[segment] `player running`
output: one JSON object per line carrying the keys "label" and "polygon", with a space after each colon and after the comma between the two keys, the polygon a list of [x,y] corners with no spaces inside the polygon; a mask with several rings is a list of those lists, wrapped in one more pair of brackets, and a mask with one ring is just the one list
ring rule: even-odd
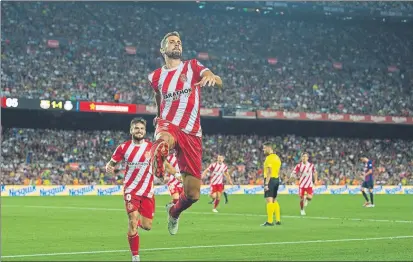
{"label": "player running", "polygon": [[167,159],[167,161],[165,164],[166,172],[164,176],[164,180],[167,184],[170,195],[172,198],[172,203],[175,204],[178,202],[180,194],[183,192],[182,178],[180,173],[179,168],[175,154],[170,154]]}
{"label": "player running", "polygon": [[200,121],[201,87],[206,86],[217,86],[222,87],[222,81],[220,77],[215,75],[195,59],[182,61],[182,43],[178,32],[172,32],[165,35],[161,42],[160,51],[165,60],[165,66],[157,69],[148,76],[151,86],[154,90],[157,107],[157,116],[155,120],[156,128],[155,133],[156,141],[151,148],[151,155],[152,173],[160,178],[164,171],[164,162],[169,153],[170,149],[175,148],[177,153],[177,159],[183,179],[184,192],[180,196],[176,204],[168,204],[166,208],[168,213],[168,230],[171,235],[177,234],[180,214],[194,203],[198,201],[200,196],[202,164],[202,131]]}
{"label": "player running", "polygon": [[[374,207],[373,194],[374,183],[373,178],[373,165],[372,160],[370,160],[366,157],[361,157],[360,160],[364,163],[365,163],[364,171],[361,177],[364,181],[361,186],[362,188],[361,190],[364,197],[366,201],[364,205],[362,206],[367,207]],[[370,201],[366,193],[366,189],[368,189],[370,194]]]}
{"label": "player running", "polygon": [[[299,191],[300,201],[301,215],[306,215],[304,208],[307,206],[308,202],[312,200],[313,192],[313,175],[317,182],[317,172],[313,163],[308,162],[309,157],[308,153],[303,153],[301,156],[301,163],[297,164],[290,176],[295,176],[299,175]],[[305,193],[307,194],[305,198]]]}
{"label": "player running", "polygon": [[132,261],[140,261],[139,254],[140,240],[138,232],[138,226],[145,230],[150,230],[152,226],[152,222],[155,210],[155,205],[153,181],[153,177],[151,173],[149,157],[152,143],[144,140],[146,133],[146,121],[141,118],[134,118],[130,124],[130,132],[132,139],[123,143],[118,146],[113,154],[111,159],[106,165],[106,172],[114,175],[115,166],[122,160],[126,162],[126,167],[123,184],[124,186],[124,200],[129,219],[128,239],[132,256]]}
{"label": "player running", "polygon": [[204,177],[209,171],[211,174],[210,184],[211,188],[211,196],[214,200],[214,207],[212,211],[216,213],[218,212],[216,208],[218,207],[221,197],[222,193],[224,190],[224,175],[232,186],[233,184],[232,180],[228,172],[228,168],[226,164],[224,162],[224,156],[222,155],[218,155],[217,158],[217,162],[210,164],[208,168],[203,172],[202,177]]}

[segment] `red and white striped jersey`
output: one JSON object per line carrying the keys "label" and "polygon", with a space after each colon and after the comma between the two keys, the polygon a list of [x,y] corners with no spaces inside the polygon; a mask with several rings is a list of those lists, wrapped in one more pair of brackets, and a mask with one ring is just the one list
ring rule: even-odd
{"label": "red and white striped jersey", "polygon": [[298,175],[296,174],[300,175],[299,182],[299,187],[302,188],[306,188],[313,187],[313,176],[315,172],[315,168],[313,163],[307,162],[305,165],[302,161],[301,163],[297,164],[293,170],[293,174]]}
{"label": "red and white striped jersey", "polygon": [[124,194],[128,194],[148,197],[152,199],[154,192],[153,181],[153,177],[150,170],[150,163],[149,158],[147,158],[149,152],[152,146],[152,142],[145,141],[141,144],[134,144],[132,140],[130,140],[125,142],[118,146],[112,156],[112,159],[117,162],[124,160],[126,165],[123,184],[124,186]]}
{"label": "red and white striped jersey", "polygon": [[208,167],[208,169],[211,173],[211,176],[210,185],[219,185],[224,184],[224,173],[228,171],[228,168],[226,164],[224,163],[220,164],[217,162],[213,163]]}
{"label": "red and white striped jersey", "polygon": [[[167,176],[169,176],[169,179],[167,183],[168,188],[173,188],[180,187],[182,188],[183,186],[180,180],[177,179],[174,175],[175,174],[170,174],[166,173]],[[176,156],[174,155],[176,154],[171,154],[167,157],[167,161],[178,171],[176,172],[180,172]]]}
{"label": "red and white striped jersey", "polygon": [[194,85],[201,80],[201,74],[205,71],[210,69],[203,66],[200,62],[193,58],[192,60],[182,61],[178,67],[173,69],[167,69],[163,67],[157,69],[150,74],[149,74],[148,78],[154,91],[156,92],[160,91],[161,95],[160,114],[160,118],[167,121],[179,127],[186,133],[200,137],[202,136],[202,131],[200,121],[201,87]]}

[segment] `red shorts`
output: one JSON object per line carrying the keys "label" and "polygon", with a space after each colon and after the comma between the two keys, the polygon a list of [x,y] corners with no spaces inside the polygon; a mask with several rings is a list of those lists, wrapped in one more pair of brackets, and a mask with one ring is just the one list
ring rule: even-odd
{"label": "red shorts", "polygon": [[[150,219],[153,219],[155,211],[155,198],[150,198],[142,196],[133,196],[127,193],[124,197],[126,210],[128,214],[132,212],[137,211],[143,216]],[[130,195],[130,199],[128,201],[128,199]]]}
{"label": "red shorts", "polygon": [[187,134],[178,127],[167,121],[158,118],[157,122],[157,126],[155,132],[155,137],[160,132],[166,132],[170,133],[173,137],[176,143],[175,148],[176,150],[177,160],[181,173],[185,173],[193,176],[201,180],[202,166],[202,138],[192,135]]}
{"label": "red shorts", "polygon": [[211,193],[222,192],[224,191],[224,184],[219,184],[215,185],[211,185]]}
{"label": "red shorts", "polygon": [[311,187],[307,187],[309,188],[299,188],[299,193],[300,197],[304,197],[305,192],[307,192],[308,195],[312,195],[313,193],[313,188]]}
{"label": "red shorts", "polygon": [[180,195],[183,191],[183,187],[171,186],[170,185],[169,190],[171,196],[175,194],[176,193],[178,193]]}

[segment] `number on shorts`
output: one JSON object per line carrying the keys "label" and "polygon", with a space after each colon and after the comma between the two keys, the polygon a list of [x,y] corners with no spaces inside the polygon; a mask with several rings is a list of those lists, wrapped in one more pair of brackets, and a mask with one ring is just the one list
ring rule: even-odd
{"label": "number on shorts", "polygon": [[129,201],[131,200],[131,195],[130,194],[126,194],[126,200]]}

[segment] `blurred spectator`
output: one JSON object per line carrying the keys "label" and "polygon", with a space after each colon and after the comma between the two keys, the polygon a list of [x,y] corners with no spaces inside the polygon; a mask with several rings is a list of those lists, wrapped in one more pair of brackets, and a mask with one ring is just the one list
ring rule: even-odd
{"label": "blurred spectator", "polygon": [[[2,2],[2,88],[5,96],[103,101],[125,103],[152,104],[152,91],[147,82],[147,74],[160,65],[162,60],[159,56],[159,42],[162,36],[172,28],[179,31],[183,38],[185,56],[192,58],[201,52],[208,52],[210,60],[202,62],[224,78],[226,88],[220,91],[204,88],[202,107],[214,107],[266,109],[336,113],[350,113],[388,115],[413,115],[413,48],[413,31],[405,24],[388,25],[381,23],[363,23],[352,21],[339,21],[323,22],[307,20],[295,20],[285,17],[272,17],[206,10],[186,10],[184,3],[173,9],[167,8],[161,4],[69,2],[64,3],[48,2]],[[349,3],[340,1],[321,3],[328,5],[358,5],[370,8],[379,8],[411,10],[412,4],[400,2],[363,2]],[[125,51],[127,46],[136,46],[136,54],[129,54]],[[47,40],[57,40],[60,46],[51,48]]]}

